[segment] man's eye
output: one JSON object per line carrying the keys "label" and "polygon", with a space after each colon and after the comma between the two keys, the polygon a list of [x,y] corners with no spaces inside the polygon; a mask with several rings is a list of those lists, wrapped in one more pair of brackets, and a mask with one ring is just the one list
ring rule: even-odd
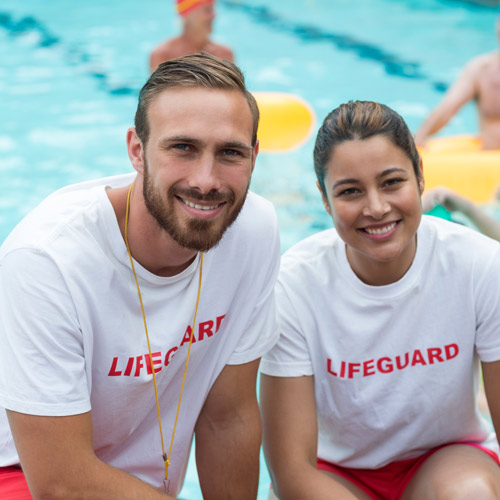
{"label": "man's eye", "polygon": [[223,154],[227,156],[242,156],[241,152],[233,149],[227,149],[223,151]]}
{"label": "man's eye", "polygon": [[185,144],[181,143],[182,144],[177,144],[173,145],[173,148],[182,151],[189,151],[191,150],[191,146],[189,144]]}

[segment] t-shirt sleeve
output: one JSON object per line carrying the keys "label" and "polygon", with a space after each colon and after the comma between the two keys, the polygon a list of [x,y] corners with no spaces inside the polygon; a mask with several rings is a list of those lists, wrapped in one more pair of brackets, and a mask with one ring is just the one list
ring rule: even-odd
{"label": "t-shirt sleeve", "polygon": [[5,255],[0,262],[0,383],[0,406],[23,413],[46,416],[58,416],[79,414],[90,410],[90,401],[85,366],[83,341],[74,305],[61,273],[53,261],[46,254],[29,249],[17,249]]}
{"label": "t-shirt sleeve", "polygon": [[278,323],[280,334],[279,340],[272,350],[261,359],[260,371],[266,375],[285,377],[293,377],[313,375],[313,368],[307,342],[302,330],[303,326],[298,316],[305,304],[295,303],[301,299],[294,294],[295,299],[291,300],[289,292],[293,286],[287,284],[286,274],[282,273],[277,283],[275,292],[276,298]]}
{"label": "t-shirt sleeve", "polygon": [[242,335],[228,362],[231,365],[243,364],[260,358],[274,346],[278,339],[279,334],[276,317],[274,286],[278,275],[280,262],[280,247],[279,232],[277,226],[277,221],[274,220],[272,240],[269,247],[261,249],[262,256],[260,265],[267,262],[267,270],[259,274],[259,278],[249,275],[249,279],[253,281],[254,285],[258,283],[258,288],[251,287],[250,296],[258,297]]}
{"label": "t-shirt sleeve", "polygon": [[477,313],[476,326],[476,338],[475,342],[478,355],[482,362],[491,362],[500,360],[500,245],[493,257],[485,268],[477,283],[476,300],[476,309]]}

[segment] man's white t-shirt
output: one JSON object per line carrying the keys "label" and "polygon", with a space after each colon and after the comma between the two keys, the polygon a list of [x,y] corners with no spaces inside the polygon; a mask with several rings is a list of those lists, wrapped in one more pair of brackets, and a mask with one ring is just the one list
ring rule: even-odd
{"label": "man's white t-shirt", "polygon": [[261,361],[261,372],[272,376],[293,377],[313,375],[319,430],[318,457],[328,462],[354,468],[379,468],[390,462],[412,458],[444,443],[471,441],[481,443],[498,452],[498,444],[489,424],[480,415],[475,404],[479,381],[479,360],[489,362],[500,360],[500,244],[467,228],[433,217],[424,216],[417,234],[417,252],[412,266],[399,281],[385,286],[371,286],[362,282],[351,269],[346,256],[345,244],[333,229],[309,237],[292,248],[283,256],[276,294],[277,308],[281,334],[279,342]]}
{"label": "man's white t-shirt", "polygon": [[[70,186],[53,194],[23,220],[5,242],[0,251],[0,406],[23,413],[46,416],[72,415],[92,411],[95,454],[105,462],[130,473],[156,486],[161,486],[163,478],[163,462],[152,375],[153,368],[157,379],[165,447],[168,452],[180,391],[199,284],[199,256],[184,272],[172,277],[158,277],[135,262],[146,315],[153,362],[151,366],[138,295],[125,244],[120,232],[113,208],[105,192],[105,186],[117,187],[130,184],[135,176],[126,175]],[[178,492],[182,486],[195,424],[208,393],[224,366],[246,363],[261,357],[277,340],[273,287],[278,272],[280,251],[276,216],[271,204],[250,192],[241,213],[217,246],[204,254],[201,295],[181,409],[174,442],[169,473],[171,493]],[[19,462],[4,412],[0,409],[0,467]]]}

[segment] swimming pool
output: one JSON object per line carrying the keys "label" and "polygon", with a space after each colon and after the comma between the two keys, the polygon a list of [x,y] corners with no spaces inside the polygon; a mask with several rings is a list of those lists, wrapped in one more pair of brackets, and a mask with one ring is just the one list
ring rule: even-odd
{"label": "swimming pool", "polygon": [[[0,242],[22,216],[52,191],[69,183],[131,170],[125,148],[125,130],[132,122],[138,90],[148,75],[148,54],[155,44],[179,31],[172,2],[120,0],[74,2],[68,10],[68,1],[3,0],[0,9],[0,191]],[[320,119],[335,106],[350,99],[376,99],[398,109],[414,131],[467,61],[478,53],[497,49],[494,9],[454,0],[272,0],[219,0],[214,38],[231,46],[252,90],[289,92],[307,99]],[[316,189],[311,157],[313,138],[298,150],[284,154],[262,154],[258,160],[251,188],[275,202],[280,223],[283,250],[310,233],[331,226]],[[475,133],[477,122],[473,106],[468,104],[441,134]],[[190,499],[201,498],[191,463],[183,495]],[[267,498],[268,477],[263,464],[259,498]]]}

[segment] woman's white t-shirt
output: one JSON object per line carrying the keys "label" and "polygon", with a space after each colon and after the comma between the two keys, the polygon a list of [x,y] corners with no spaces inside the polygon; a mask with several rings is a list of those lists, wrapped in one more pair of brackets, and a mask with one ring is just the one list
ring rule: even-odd
{"label": "woman's white t-shirt", "polygon": [[390,462],[414,457],[444,443],[470,441],[482,443],[498,452],[498,444],[489,424],[477,411],[476,398],[480,377],[479,360],[487,362],[500,360],[500,244],[467,228],[434,217],[424,216],[417,234],[417,250],[412,266],[399,281],[385,286],[371,286],[364,283],[354,274],[348,262],[344,243],[333,229],[311,236],[296,245],[283,255],[276,295],[281,337],[277,345],[261,361],[261,373],[283,377],[314,376],[319,434],[318,457],[329,462],[355,468],[378,468]]}

